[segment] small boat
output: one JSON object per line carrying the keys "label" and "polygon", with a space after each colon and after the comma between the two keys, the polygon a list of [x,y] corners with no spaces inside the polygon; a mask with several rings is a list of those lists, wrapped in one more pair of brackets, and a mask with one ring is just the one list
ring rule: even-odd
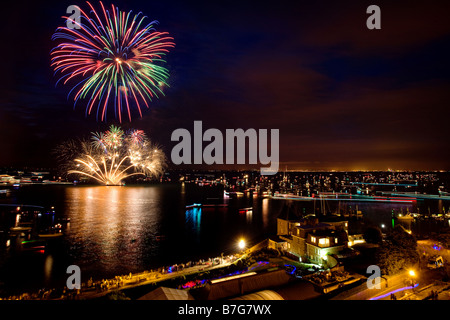
{"label": "small boat", "polygon": [[246,213],[251,211],[254,209],[251,207],[247,207],[249,208],[243,208],[239,209],[239,213]]}
{"label": "small boat", "polygon": [[57,232],[59,233],[49,233],[39,234],[37,235],[41,238],[57,238],[63,236],[63,233],[61,232]]}
{"label": "small boat", "polygon": [[33,228],[29,227],[25,227],[20,226],[16,227],[12,227],[11,226],[10,231],[15,232],[20,232],[29,231]]}
{"label": "small boat", "polygon": [[46,245],[44,240],[38,240],[34,239],[36,240],[25,240],[21,242],[22,246],[22,249],[25,251],[36,251],[45,250],[45,247]]}
{"label": "small boat", "polygon": [[445,220],[445,218],[443,214],[432,214],[432,216],[431,217],[436,220],[443,221]]}
{"label": "small boat", "polygon": [[26,251],[38,251],[45,250],[45,246],[43,245],[41,246],[36,246],[24,247],[23,250]]}
{"label": "small boat", "polygon": [[233,191],[224,191],[224,196],[241,196],[245,194],[243,192]]}
{"label": "small boat", "polygon": [[403,215],[402,214],[398,214],[396,218],[401,221],[413,221],[415,219],[411,214],[407,214]]}
{"label": "small boat", "polygon": [[187,209],[197,208],[202,206],[202,204],[200,204],[194,203],[194,204],[186,206],[186,210]]}

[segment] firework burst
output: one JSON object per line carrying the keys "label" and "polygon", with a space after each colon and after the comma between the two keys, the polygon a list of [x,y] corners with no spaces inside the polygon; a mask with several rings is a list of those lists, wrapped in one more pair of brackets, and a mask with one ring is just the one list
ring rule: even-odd
{"label": "firework burst", "polygon": [[106,121],[107,112],[110,106],[114,106],[115,117],[122,123],[123,112],[131,119],[134,106],[142,117],[142,106],[150,107],[148,103],[164,94],[162,88],[168,85],[167,81],[169,74],[167,69],[159,65],[165,62],[163,58],[174,45],[173,38],[169,37],[167,32],[158,32],[153,28],[157,21],[153,21],[147,24],[141,12],[135,15],[122,11],[112,5],[110,11],[100,2],[101,10],[99,14],[88,1],[89,15],[80,8],[80,23],[68,17],[63,17],[73,24],[75,28],[58,27],[52,38],[54,40],[63,40],[51,52],[51,65],[56,73],[62,74],[57,83],[61,81],[65,84],[71,82],[75,83],[69,93],[74,95],[74,107],[79,99],[88,100],[86,108],[86,115],[90,115],[96,107],[97,120]]}
{"label": "firework burst", "polygon": [[164,171],[166,162],[164,153],[157,146],[153,145],[142,130],[130,130],[126,133],[119,127],[111,126],[107,132],[92,133],[91,140],[70,141],[66,142],[59,146],[57,153],[69,175],[75,175],[87,177],[97,181],[105,185],[122,185],[125,179],[132,176],[139,175],[152,178],[159,177]]}

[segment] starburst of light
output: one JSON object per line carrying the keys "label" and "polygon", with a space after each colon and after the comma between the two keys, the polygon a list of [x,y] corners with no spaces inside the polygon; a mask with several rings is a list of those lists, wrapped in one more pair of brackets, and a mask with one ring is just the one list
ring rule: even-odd
{"label": "starburst of light", "polygon": [[60,43],[51,51],[51,65],[56,73],[60,74],[59,82],[72,85],[69,95],[73,93],[74,107],[79,100],[87,100],[86,115],[90,114],[97,108],[97,120],[106,121],[107,110],[114,109],[115,118],[122,122],[123,114],[127,115],[131,122],[132,110],[137,110],[141,118],[143,104],[149,109],[149,102],[163,94],[163,88],[168,87],[168,80],[169,74],[168,69],[160,65],[165,63],[164,57],[175,44],[167,32],[158,32],[154,29],[158,21],[146,22],[146,17],[141,12],[134,14],[121,11],[113,5],[106,7],[100,2],[101,11],[97,12],[92,4],[88,2],[89,10],[85,11],[79,7],[80,13],[80,19],[69,17],[62,17],[75,27],[58,27],[52,38]]}
{"label": "starburst of light", "polygon": [[59,149],[60,158],[67,163],[66,165],[68,174],[82,176],[93,179],[98,182],[105,185],[122,185],[125,179],[137,175],[153,178],[160,176],[164,171],[166,162],[164,153],[157,146],[153,145],[142,130],[130,130],[125,133],[120,127],[110,126],[109,130],[105,132],[92,133],[91,140],[84,140],[77,142],[64,143]]}

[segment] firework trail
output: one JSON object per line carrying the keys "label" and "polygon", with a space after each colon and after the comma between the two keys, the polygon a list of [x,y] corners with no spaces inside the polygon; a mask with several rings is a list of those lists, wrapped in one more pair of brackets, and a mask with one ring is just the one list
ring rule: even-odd
{"label": "firework trail", "polygon": [[60,73],[58,84],[61,80],[64,84],[73,83],[69,95],[74,94],[74,108],[78,100],[88,100],[86,108],[86,116],[91,114],[95,108],[97,120],[106,121],[109,106],[114,106],[115,118],[122,122],[123,112],[131,122],[132,108],[136,108],[142,118],[142,106],[149,108],[149,102],[163,94],[162,88],[168,85],[167,81],[169,74],[167,69],[159,65],[165,63],[163,58],[174,45],[173,38],[168,36],[168,32],[158,32],[153,28],[157,21],[145,22],[146,17],[140,12],[134,15],[130,12],[121,11],[113,5],[108,9],[100,2],[101,10],[99,14],[88,1],[89,14],[80,8],[80,23],[68,17],[63,17],[72,23],[75,27],[58,27],[51,39],[62,41],[51,52],[51,64],[56,74]]}

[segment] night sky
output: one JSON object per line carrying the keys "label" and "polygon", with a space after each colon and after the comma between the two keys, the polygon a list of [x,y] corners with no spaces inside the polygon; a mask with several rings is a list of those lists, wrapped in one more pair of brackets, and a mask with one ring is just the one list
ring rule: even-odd
{"label": "night sky", "polygon": [[[112,2],[123,11],[142,11],[152,20],[159,20],[157,31],[168,31],[177,44],[165,58],[170,75],[166,96],[153,101],[142,117],[122,121],[123,128],[144,129],[151,139],[162,145],[168,157],[175,142],[170,141],[172,131],[180,127],[193,132],[193,120],[202,120],[204,128],[280,129],[280,168],[292,170],[371,170],[402,169],[421,170],[450,169],[450,89],[450,29],[449,10],[437,1],[234,1],[183,1],[124,0]],[[87,136],[93,131],[106,130],[110,124],[119,124],[114,118],[105,123],[97,122],[95,115],[86,117],[84,105],[80,103],[74,110],[72,100],[66,98],[71,87],[57,86],[50,64],[50,50],[57,44],[50,39],[57,27],[66,23],[62,18],[68,6],[74,4],[86,7],[85,1],[12,1],[2,9],[0,100],[0,166],[20,166],[47,167],[55,165],[51,150],[65,139]],[[366,26],[367,8],[371,3],[381,7],[381,30],[368,30]]]}

